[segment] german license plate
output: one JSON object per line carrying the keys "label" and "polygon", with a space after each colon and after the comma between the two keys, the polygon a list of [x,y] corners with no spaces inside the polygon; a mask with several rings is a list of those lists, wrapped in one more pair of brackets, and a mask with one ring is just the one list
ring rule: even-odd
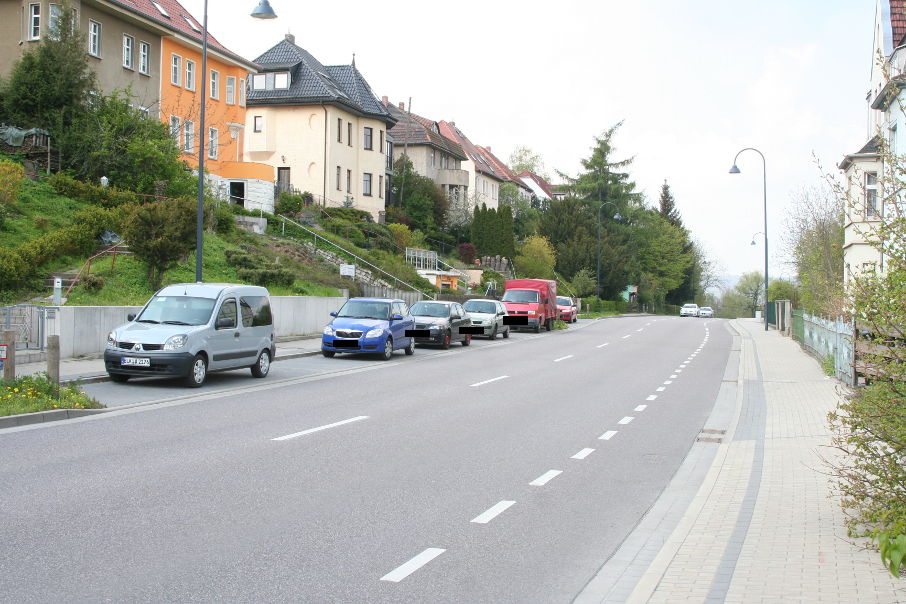
{"label": "german license plate", "polygon": [[150,367],[150,358],[130,357],[121,357],[121,366],[131,366],[146,367]]}
{"label": "german license plate", "polygon": [[333,347],[338,348],[359,348],[359,340],[339,340],[335,339],[333,342]]}

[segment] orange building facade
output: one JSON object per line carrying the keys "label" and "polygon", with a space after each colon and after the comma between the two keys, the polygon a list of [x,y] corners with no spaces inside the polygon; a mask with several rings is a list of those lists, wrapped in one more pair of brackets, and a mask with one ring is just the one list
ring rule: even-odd
{"label": "orange building facade", "polygon": [[[207,182],[217,196],[252,209],[261,209],[272,212],[274,208],[274,167],[262,163],[242,161],[244,149],[246,112],[246,84],[250,74],[257,71],[255,64],[229,52],[209,37],[206,72],[202,74],[202,53],[200,40],[167,35],[161,42],[161,71],[160,118],[166,124],[189,165],[197,170],[200,139],[204,136],[204,167]],[[205,96],[205,132],[200,131],[201,112],[200,98],[203,85]]]}

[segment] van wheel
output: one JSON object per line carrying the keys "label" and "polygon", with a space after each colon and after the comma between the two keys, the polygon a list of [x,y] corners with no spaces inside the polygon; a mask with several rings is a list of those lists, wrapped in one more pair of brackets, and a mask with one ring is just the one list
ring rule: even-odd
{"label": "van wheel", "polygon": [[534,326],[533,330],[536,334],[540,333],[541,329],[541,324],[540,322]]}
{"label": "van wheel", "polygon": [[117,383],[124,383],[128,382],[131,376],[123,374],[109,373],[110,381]]}
{"label": "van wheel", "polygon": [[385,342],[384,350],[381,356],[382,360],[387,361],[391,359],[393,352],[393,344],[392,340],[389,336]]}
{"label": "van wheel", "polygon": [[256,378],[263,378],[268,375],[271,362],[269,350],[262,350],[256,363],[251,368],[252,375]]}
{"label": "van wheel", "polygon": [[336,353],[334,351],[322,350],[322,355],[327,358],[332,358],[334,357]]}
{"label": "van wheel", "polygon": [[190,373],[186,376],[185,381],[186,385],[194,388],[201,387],[205,382],[207,370],[207,363],[205,357],[199,354],[194,357]]}
{"label": "van wheel", "polygon": [[552,319],[548,318],[545,322],[544,326],[546,331],[551,331],[552,327]]}
{"label": "van wheel", "polygon": [[415,345],[414,336],[412,339],[411,337],[409,343],[405,349],[405,353],[408,357],[409,356],[413,355],[415,350]]}
{"label": "van wheel", "polygon": [[510,329],[508,327],[503,333],[503,338],[505,339],[509,338],[510,333]]}

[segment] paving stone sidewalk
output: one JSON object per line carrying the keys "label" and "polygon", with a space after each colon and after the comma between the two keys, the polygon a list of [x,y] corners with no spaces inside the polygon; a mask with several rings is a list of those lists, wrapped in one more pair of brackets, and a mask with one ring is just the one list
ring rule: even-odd
{"label": "paving stone sidewalk", "polygon": [[[906,580],[893,578],[881,565],[878,553],[853,544],[846,536],[843,513],[831,490],[823,460],[835,457],[826,418],[845,390],[839,382],[824,375],[817,360],[803,352],[797,343],[773,330],[765,333],[762,323],[752,320],[733,321],[741,346],[735,420],[731,422],[699,489],[667,538],[646,538],[657,545],[657,555],[644,561],[646,569],[621,591],[615,579],[600,587],[609,565],[599,573],[597,589],[586,589],[576,601],[651,603],[698,602],[759,603],[775,602],[906,603]],[[620,569],[624,582],[633,572]],[[635,554],[635,564],[644,557]]]}

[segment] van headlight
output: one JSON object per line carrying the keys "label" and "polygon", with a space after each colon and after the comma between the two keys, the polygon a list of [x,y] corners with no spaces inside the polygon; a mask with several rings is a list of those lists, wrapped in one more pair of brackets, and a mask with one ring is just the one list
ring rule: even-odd
{"label": "van headlight", "polygon": [[382,336],[385,330],[381,327],[376,328],[372,329],[365,334],[365,338],[376,338]]}
{"label": "van headlight", "polygon": [[185,346],[187,342],[187,335],[182,334],[180,335],[174,335],[167,339],[163,346],[163,350],[175,350],[181,348]]}
{"label": "van headlight", "polygon": [[107,340],[107,347],[115,348],[116,346],[116,341],[115,332],[112,331],[108,333]]}
{"label": "van headlight", "polygon": [[323,334],[326,335],[330,336],[334,335],[334,331],[331,325],[329,324],[325,326],[323,330]]}

